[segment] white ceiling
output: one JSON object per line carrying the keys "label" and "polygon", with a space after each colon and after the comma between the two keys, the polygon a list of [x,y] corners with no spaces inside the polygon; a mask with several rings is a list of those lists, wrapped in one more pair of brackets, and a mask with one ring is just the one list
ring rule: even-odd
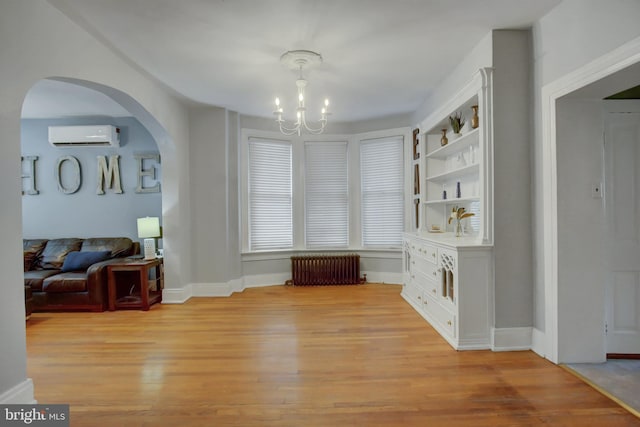
{"label": "white ceiling", "polygon": [[248,115],[271,117],[274,96],[279,95],[286,111],[291,111],[294,102],[296,74],[279,63],[279,58],[285,51],[299,49],[313,50],[323,55],[324,62],[305,75],[309,81],[307,96],[310,119],[314,117],[324,96],[330,97],[333,121],[348,122],[412,112],[422,104],[430,92],[491,29],[516,29],[528,27],[561,1],[554,0],[263,0],[48,0],[57,8],[171,88],[196,102],[224,107]]}

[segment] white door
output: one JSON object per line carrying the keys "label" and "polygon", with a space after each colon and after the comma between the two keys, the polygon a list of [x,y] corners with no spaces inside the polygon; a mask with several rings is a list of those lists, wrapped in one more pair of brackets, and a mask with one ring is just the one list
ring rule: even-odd
{"label": "white door", "polygon": [[640,113],[605,113],[605,179],[607,184],[605,194],[605,213],[608,225],[607,259],[606,308],[606,345],[608,354],[640,354]]}

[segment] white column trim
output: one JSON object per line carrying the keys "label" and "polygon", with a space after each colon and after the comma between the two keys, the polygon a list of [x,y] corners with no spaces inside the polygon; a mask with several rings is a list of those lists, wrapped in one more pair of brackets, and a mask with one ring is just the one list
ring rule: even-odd
{"label": "white column trim", "polygon": [[536,328],[532,328],[531,345],[531,350],[540,356],[546,358],[545,350],[546,348],[545,344],[546,340],[545,333],[540,330]]}

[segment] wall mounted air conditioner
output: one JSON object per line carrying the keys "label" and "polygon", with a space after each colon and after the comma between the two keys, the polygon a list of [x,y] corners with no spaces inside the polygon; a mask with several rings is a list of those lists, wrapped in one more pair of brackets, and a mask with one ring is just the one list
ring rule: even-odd
{"label": "wall mounted air conditioner", "polygon": [[89,126],[49,126],[48,131],[49,143],[57,147],[97,146],[98,147],[119,147],[119,129],[111,125],[93,125]]}

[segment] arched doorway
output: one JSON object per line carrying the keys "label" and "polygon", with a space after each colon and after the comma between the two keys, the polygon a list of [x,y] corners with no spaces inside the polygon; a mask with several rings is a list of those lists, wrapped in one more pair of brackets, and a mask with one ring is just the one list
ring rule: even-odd
{"label": "arched doorway", "polygon": [[[111,97],[80,82],[43,79],[35,84],[27,94],[23,103],[21,125],[21,150],[23,158],[23,236],[29,238],[92,237],[127,237],[137,241],[136,217],[162,217],[162,171],[159,145],[149,132],[135,116]],[[48,127],[108,125],[118,130],[118,143],[110,146],[53,146],[47,141]],[[111,182],[101,182],[97,189],[97,160],[101,157],[113,173]]]}

